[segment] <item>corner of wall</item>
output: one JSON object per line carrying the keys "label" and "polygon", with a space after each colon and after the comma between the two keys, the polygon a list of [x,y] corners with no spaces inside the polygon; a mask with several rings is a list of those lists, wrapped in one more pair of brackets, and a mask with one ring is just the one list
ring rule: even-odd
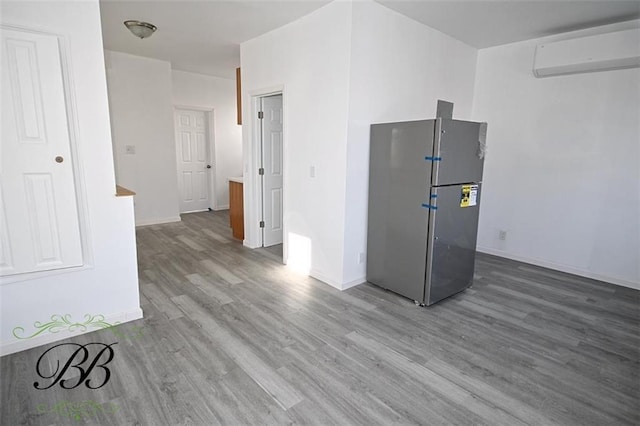
{"label": "corner of wall", "polygon": [[[536,45],[555,41],[618,30],[618,24],[534,39],[483,49],[478,54],[473,109],[473,119],[489,122],[487,142],[488,150],[484,168],[484,185],[479,219],[478,250],[578,275],[636,288],[640,274],[638,267],[640,240],[629,237],[639,233],[640,187],[637,163],[640,136],[636,118],[640,113],[639,91],[640,87],[640,69],[626,69],[536,78],[532,70]],[[575,200],[589,199],[593,193],[598,193],[598,202],[588,206]],[[499,235],[507,231],[506,240]]]}

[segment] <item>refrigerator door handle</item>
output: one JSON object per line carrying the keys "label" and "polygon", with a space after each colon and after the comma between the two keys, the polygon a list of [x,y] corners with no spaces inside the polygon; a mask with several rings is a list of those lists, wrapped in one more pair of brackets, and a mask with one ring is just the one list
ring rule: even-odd
{"label": "refrigerator door handle", "polygon": [[[429,291],[431,284],[431,280],[433,264],[434,243],[437,238],[435,235],[435,221],[437,213],[437,209],[430,209],[428,218],[427,247],[425,282],[423,301],[426,305],[430,305],[430,295]],[[434,200],[437,199],[437,195],[438,187],[431,187],[430,194],[430,199]]]}

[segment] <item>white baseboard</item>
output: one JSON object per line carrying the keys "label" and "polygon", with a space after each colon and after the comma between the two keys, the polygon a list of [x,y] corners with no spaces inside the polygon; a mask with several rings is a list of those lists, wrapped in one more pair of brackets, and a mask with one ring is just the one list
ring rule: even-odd
{"label": "white baseboard", "polygon": [[320,272],[314,269],[310,269],[309,274],[310,276],[319,280],[326,284],[327,284],[339,290],[342,290],[342,286],[337,282]]}
{"label": "white baseboard", "polygon": [[366,282],[366,278],[367,277],[363,276],[356,279],[347,282],[342,284],[342,290],[346,290],[352,287],[362,284]]}
{"label": "white baseboard", "polygon": [[312,269],[309,274],[310,276],[319,280],[337,289],[342,291],[360,284],[367,282],[365,277],[360,278],[344,283],[339,283],[333,280],[325,275],[314,269]]}
{"label": "white baseboard", "polygon": [[243,246],[244,246],[251,249],[255,249],[261,247],[258,245],[253,245],[249,240],[245,239],[243,241]]}
{"label": "white baseboard", "polygon": [[229,205],[220,205],[222,206],[217,206],[212,210],[216,211],[227,210],[229,209]]}
{"label": "white baseboard", "polygon": [[183,214],[196,213],[201,212],[205,212],[209,211],[209,208],[205,208],[207,209],[201,209],[197,210],[189,211],[180,212],[181,216]]}
{"label": "white baseboard", "polygon": [[[29,339],[22,340],[16,339],[6,342],[0,342],[0,356],[11,354],[65,339],[79,335],[88,333],[99,330],[98,328],[92,328],[88,327],[85,331],[74,331],[64,330],[54,333],[48,333]],[[106,315],[104,321],[111,324],[128,322],[143,318],[143,310],[139,308],[132,311]]]}
{"label": "white baseboard", "polygon": [[541,259],[516,255],[496,249],[485,247],[477,247],[477,251],[484,253],[522,262],[555,270],[592,279],[606,282],[617,285],[634,289],[640,290],[640,283],[629,281],[622,279],[593,273],[593,272],[566,265],[559,264]]}
{"label": "white baseboard", "polygon": [[138,220],[136,220],[135,226],[137,227],[142,226],[146,226],[160,224],[178,222],[182,221],[181,220],[180,216],[175,216],[173,217],[157,218]]}

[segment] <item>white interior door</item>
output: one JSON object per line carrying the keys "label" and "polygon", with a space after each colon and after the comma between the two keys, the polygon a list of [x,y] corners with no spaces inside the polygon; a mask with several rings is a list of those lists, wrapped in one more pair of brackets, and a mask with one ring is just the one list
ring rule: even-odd
{"label": "white interior door", "polygon": [[212,166],[209,162],[209,140],[205,112],[182,109],[175,109],[177,166],[178,172],[178,183],[180,194],[180,212],[184,213],[208,210],[210,206],[209,189],[210,171]]}
{"label": "white interior door", "polygon": [[282,243],[283,239],[283,120],[282,95],[278,95],[261,98],[261,109],[262,113],[261,126],[263,177],[263,219],[264,223],[263,234],[263,246],[267,247]]}
{"label": "white interior door", "polygon": [[83,263],[76,195],[58,39],[54,36],[4,29],[0,29],[2,121],[0,160],[0,229],[1,233],[0,272],[1,276],[79,266]]}

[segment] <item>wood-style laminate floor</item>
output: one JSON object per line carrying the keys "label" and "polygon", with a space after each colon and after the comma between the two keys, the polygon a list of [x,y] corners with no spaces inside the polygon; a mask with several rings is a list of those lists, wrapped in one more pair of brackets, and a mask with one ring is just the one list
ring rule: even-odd
{"label": "wood-style laminate floor", "polygon": [[487,255],[478,255],[475,284],[471,289],[430,308],[416,307],[413,302],[366,283],[342,293],[312,278],[297,275],[282,265],[277,249],[248,250],[232,239],[226,212],[183,215],[183,222],[137,229],[141,301],[145,319],[121,325],[115,335],[111,329],[78,336],[68,341],[115,343],[110,380],[101,389],[33,389],[37,358],[51,345],[3,357],[0,361],[1,425],[104,424],[178,425],[247,424],[400,424],[575,425],[640,425],[639,292]]}

